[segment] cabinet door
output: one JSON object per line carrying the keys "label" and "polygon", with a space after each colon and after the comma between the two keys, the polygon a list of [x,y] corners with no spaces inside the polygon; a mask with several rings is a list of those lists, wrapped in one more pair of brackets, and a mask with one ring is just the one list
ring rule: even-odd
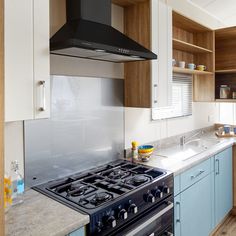
{"label": "cabinet door", "polygon": [[180,194],[176,196],[175,195],[174,202],[174,235],[176,236],[180,236],[181,234],[181,218],[180,213],[181,203]]}
{"label": "cabinet door", "polygon": [[232,209],[233,205],[233,199],[232,186],[233,188],[232,179],[232,148],[229,148],[220,153],[215,156],[215,225],[219,224],[231,209]]}
{"label": "cabinet door", "polygon": [[213,175],[213,171],[212,173],[193,185],[185,191],[181,193],[181,205],[180,209],[181,219],[181,236],[207,236],[210,234],[212,227],[212,206],[213,208],[212,200],[213,194],[211,190],[212,182],[211,174]]}
{"label": "cabinet door", "polygon": [[49,2],[51,1],[45,0],[34,0],[34,89],[35,87],[34,94],[34,119],[43,118],[48,118],[50,115],[50,64],[49,60],[50,60],[49,44],[50,40],[49,27],[50,22],[49,21]]}
{"label": "cabinet door", "polygon": [[85,228],[83,227],[69,234],[68,236],[85,236]]}
{"label": "cabinet door", "polygon": [[158,60],[153,60],[152,63],[152,106],[153,108],[169,106],[171,105],[172,89],[172,27],[172,9],[167,5],[165,0],[152,0],[152,51],[158,55]]}
{"label": "cabinet door", "polygon": [[33,86],[33,15],[32,11],[33,7],[33,0],[5,0],[5,46],[5,121],[15,121],[20,120],[33,119],[34,115]]}

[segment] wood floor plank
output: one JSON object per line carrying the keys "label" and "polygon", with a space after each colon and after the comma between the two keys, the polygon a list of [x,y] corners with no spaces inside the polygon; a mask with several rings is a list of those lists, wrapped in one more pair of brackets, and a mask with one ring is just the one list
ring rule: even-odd
{"label": "wood floor plank", "polygon": [[224,223],[217,231],[214,235],[215,236],[236,236],[236,216],[230,215],[226,220]]}

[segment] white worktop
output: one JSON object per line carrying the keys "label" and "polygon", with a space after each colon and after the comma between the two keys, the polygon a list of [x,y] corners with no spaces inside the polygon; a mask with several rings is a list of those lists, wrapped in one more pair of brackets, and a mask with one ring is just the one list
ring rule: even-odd
{"label": "white worktop", "polygon": [[150,158],[149,162],[142,162],[142,164],[154,167],[163,169],[168,170],[174,173],[175,176],[183,172],[197,164],[203,161],[229,147],[234,145],[236,142],[236,138],[216,138],[215,133],[212,133],[212,132],[201,138],[210,138],[219,139],[220,143],[217,144],[212,146],[204,151],[186,160],[182,160],[181,158],[168,157],[160,156],[160,153],[162,153],[167,150],[170,151],[175,151],[175,154],[178,154],[178,150],[181,154],[181,148],[179,145],[171,146],[167,148],[163,149],[156,149]]}

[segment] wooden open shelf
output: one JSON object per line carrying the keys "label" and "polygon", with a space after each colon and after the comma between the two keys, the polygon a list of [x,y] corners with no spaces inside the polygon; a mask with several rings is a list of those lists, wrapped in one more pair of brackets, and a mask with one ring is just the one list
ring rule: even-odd
{"label": "wooden open shelf", "polygon": [[235,104],[236,100],[236,99],[217,99],[214,101],[219,102],[228,102],[226,103],[232,102],[233,103],[234,102]]}
{"label": "wooden open shelf", "polygon": [[193,63],[196,65],[206,65],[207,71],[192,70],[185,68],[174,67],[172,72],[179,73],[192,74],[194,79],[193,88],[193,100],[197,102],[215,102],[215,82],[214,78],[215,64],[215,43],[214,32],[210,29],[176,12],[173,12],[172,17],[173,15],[173,58],[177,61],[185,61],[187,65],[189,63]]}
{"label": "wooden open shelf", "polygon": [[215,72],[219,74],[231,74],[236,73],[236,69],[226,69],[224,70],[216,70]]}
{"label": "wooden open shelf", "polygon": [[148,0],[112,0],[112,4],[113,3],[117,5],[125,7],[128,6],[136,4],[147,1]]}
{"label": "wooden open shelf", "polygon": [[196,45],[188,43],[178,39],[173,38],[173,47],[174,49],[183,51],[193,53],[212,53],[213,51]]}
{"label": "wooden open shelf", "polygon": [[178,13],[173,11],[173,25],[179,28],[186,30],[190,32],[196,33],[200,33],[210,31],[212,30],[198,23],[193,21],[194,20],[188,19],[189,18],[183,16]]}
{"label": "wooden open shelf", "polygon": [[195,75],[213,75],[213,72],[205,71],[193,70],[186,68],[173,67],[173,72],[176,73],[192,74]]}

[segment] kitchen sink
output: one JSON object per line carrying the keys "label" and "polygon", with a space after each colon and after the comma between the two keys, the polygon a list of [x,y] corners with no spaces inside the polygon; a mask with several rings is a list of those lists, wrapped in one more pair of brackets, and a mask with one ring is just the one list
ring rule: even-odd
{"label": "kitchen sink", "polygon": [[200,146],[188,145],[184,145],[186,146],[176,146],[171,148],[160,150],[159,151],[157,154],[159,155],[157,156],[162,156],[164,157],[177,159],[183,161],[184,161],[195,156],[200,153],[205,151],[206,150],[204,147]]}
{"label": "kitchen sink", "polygon": [[184,146],[186,147],[191,146],[189,147],[193,146],[198,147],[202,147],[206,149],[207,149],[211,147],[220,143],[221,143],[221,140],[218,140],[213,138],[209,138],[207,139],[197,139],[191,140],[185,143]]}
{"label": "kitchen sink", "polygon": [[165,149],[159,150],[158,155],[161,156],[169,158],[174,158],[179,160],[184,161],[188,160],[201,153],[205,151],[213,146],[221,143],[223,141],[213,138],[197,138],[199,139],[194,139],[187,142],[182,146],[179,145],[174,147]]}

